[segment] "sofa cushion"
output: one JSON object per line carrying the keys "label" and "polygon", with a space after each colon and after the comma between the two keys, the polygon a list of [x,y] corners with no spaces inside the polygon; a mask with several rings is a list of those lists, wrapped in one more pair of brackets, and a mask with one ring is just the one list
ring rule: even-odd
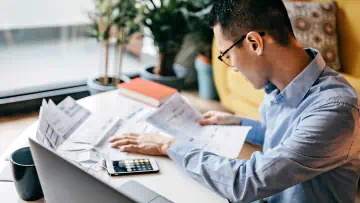
{"label": "sofa cushion", "polygon": [[328,66],[337,71],[341,70],[338,47],[338,38],[336,20],[337,7],[336,2],[328,2],[324,3],[316,2],[285,2],[285,5],[288,11],[288,14],[291,21],[293,27],[294,33],[298,41],[305,47],[310,47],[319,50],[322,55]]}

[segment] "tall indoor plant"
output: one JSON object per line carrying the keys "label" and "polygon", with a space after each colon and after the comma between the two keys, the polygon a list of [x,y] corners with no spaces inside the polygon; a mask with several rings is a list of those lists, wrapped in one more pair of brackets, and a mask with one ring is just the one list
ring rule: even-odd
{"label": "tall indoor plant", "polygon": [[140,19],[138,17],[138,10],[136,7],[137,0],[118,0],[115,4],[113,9],[115,14],[114,23],[116,28],[117,34],[117,48],[116,48],[118,55],[116,62],[117,70],[116,74],[120,77],[115,79],[115,84],[120,83],[120,79],[122,75],[122,69],[123,59],[126,47],[129,43],[130,37],[141,29]]}
{"label": "tall indoor plant", "polygon": [[[91,93],[96,93],[115,89],[117,84],[120,83],[121,71],[124,48],[128,42],[128,39],[132,33],[138,31],[140,27],[136,19],[138,11],[136,7],[136,0],[95,0],[95,11],[89,13],[89,17],[93,23],[90,28],[90,35],[96,38],[103,49],[101,54],[104,54],[103,61],[103,66],[104,70],[103,75],[88,80],[88,84]],[[115,55],[114,57],[115,61],[114,66],[115,74],[113,77],[109,77],[110,57],[111,50]]]}
{"label": "tall indoor plant", "polygon": [[189,14],[197,9],[192,5],[192,1],[180,0],[160,0],[155,3],[153,0],[143,0],[139,2],[141,5],[140,12],[143,24],[152,32],[153,39],[155,44],[158,48],[159,54],[159,61],[157,67],[148,67],[141,75],[143,78],[151,80],[174,87],[180,90],[183,88],[184,82],[184,78],[186,73],[185,69],[179,65],[175,64],[175,59],[180,50],[180,49],[185,37],[191,30],[189,23],[193,17]]}

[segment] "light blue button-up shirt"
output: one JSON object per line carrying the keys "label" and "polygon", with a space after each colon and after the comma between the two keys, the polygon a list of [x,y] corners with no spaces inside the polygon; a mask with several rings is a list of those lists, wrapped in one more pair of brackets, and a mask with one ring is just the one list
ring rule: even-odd
{"label": "light blue button-up shirt", "polygon": [[264,120],[260,121],[242,117],[242,125],[253,127],[247,137],[247,141],[263,146],[263,152],[255,152],[249,160],[234,160],[201,150],[195,146],[180,142],[176,143],[169,148],[169,156],[191,176],[207,187],[233,202],[249,202],[265,198],[270,202],[297,203],[295,202],[314,203],[343,202],[354,202],[360,173],[360,160],[359,111],[356,92],[342,75],[328,68],[320,54],[315,50],[307,49],[308,54],[313,57],[313,61],[281,92],[270,82],[265,88],[266,96],[259,110]]}

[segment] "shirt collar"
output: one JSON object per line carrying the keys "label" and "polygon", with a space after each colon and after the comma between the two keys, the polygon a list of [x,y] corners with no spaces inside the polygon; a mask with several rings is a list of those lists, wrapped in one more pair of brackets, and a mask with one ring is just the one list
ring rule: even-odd
{"label": "shirt collar", "polygon": [[[306,51],[313,59],[307,67],[293,80],[288,85],[280,94],[276,96],[275,100],[279,100],[283,97],[292,107],[296,108],[301,102],[307,93],[319,77],[325,68],[326,64],[320,53],[314,49],[305,49]],[[265,93],[269,94],[278,88],[273,84],[270,81],[265,88]]]}

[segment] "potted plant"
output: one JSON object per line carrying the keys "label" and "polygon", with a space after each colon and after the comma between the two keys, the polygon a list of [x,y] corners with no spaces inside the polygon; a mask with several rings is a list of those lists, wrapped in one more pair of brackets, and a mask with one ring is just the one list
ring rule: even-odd
{"label": "potted plant", "polygon": [[192,21],[193,30],[190,36],[194,45],[197,47],[197,56],[195,60],[195,68],[197,72],[198,84],[199,94],[201,98],[208,99],[217,99],[218,95],[216,89],[213,78],[212,65],[212,43],[214,35],[212,28],[208,24],[209,13],[215,0],[194,0],[193,2],[196,7],[202,8],[201,11],[194,14],[197,18]]}
{"label": "potted plant", "polygon": [[[101,54],[105,57],[102,57],[101,66],[104,70],[103,75],[98,77],[89,79],[88,82],[89,89],[91,94],[94,94],[115,89],[117,84],[121,83],[120,77],[124,77],[121,72],[124,50],[129,40],[128,40],[132,33],[134,33],[140,29],[140,25],[136,21],[138,11],[136,7],[136,0],[95,0],[95,11],[89,13],[89,17],[93,23],[90,27],[90,35],[98,40],[101,47]],[[114,57],[113,69],[116,71],[113,77],[109,77],[110,59],[110,53],[114,53]]]}
{"label": "potted plant", "polygon": [[[117,46],[116,52],[118,56],[115,64],[118,68],[116,74],[117,75],[124,78],[125,77],[122,73],[122,68],[124,53],[128,46],[130,41],[130,38],[134,38],[133,34],[138,33],[141,28],[141,23],[138,17],[138,10],[136,7],[137,0],[118,0],[115,4],[113,9],[115,14],[114,23],[117,33]],[[116,78],[115,83],[116,85],[120,83],[120,78]]]}
{"label": "potted plant", "polygon": [[175,63],[175,59],[180,50],[180,49],[185,37],[191,30],[189,23],[192,17],[190,14],[193,10],[195,11],[191,1],[179,0],[160,0],[155,3],[153,0],[144,0],[140,2],[141,5],[140,12],[143,24],[152,32],[154,42],[158,49],[159,55],[158,65],[155,67],[146,67],[144,71],[140,74],[142,78],[157,82],[182,90],[184,85],[184,80],[186,72],[185,68]]}

